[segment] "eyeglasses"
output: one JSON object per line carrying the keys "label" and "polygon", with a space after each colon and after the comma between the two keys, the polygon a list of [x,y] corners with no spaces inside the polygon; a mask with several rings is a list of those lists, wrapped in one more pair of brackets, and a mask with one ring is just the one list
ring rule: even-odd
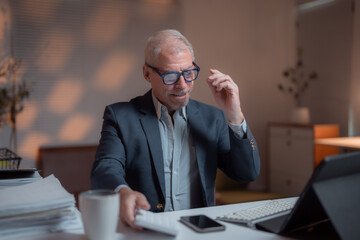
{"label": "eyeglasses", "polygon": [[177,83],[180,78],[181,74],[186,82],[191,82],[197,79],[200,69],[200,67],[195,64],[197,63],[193,62],[191,63],[196,67],[191,69],[190,69],[182,71],[183,72],[175,72],[161,73],[158,69],[147,64],[146,65],[155,71],[158,75],[162,77],[163,83],[166,85],[172,85],[176,83]]}

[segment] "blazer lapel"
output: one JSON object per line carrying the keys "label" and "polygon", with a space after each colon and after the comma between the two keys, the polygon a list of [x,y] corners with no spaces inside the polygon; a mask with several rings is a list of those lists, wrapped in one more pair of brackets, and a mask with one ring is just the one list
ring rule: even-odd
{"label": "blazer lapel", "polygon": [[164,199],[165,199],[165,184],[164,167],[162,150],[159,130],[158,123],[152,99],[151,90],[145,94],[140,100],[139,109],[143,114],[140,118],[141,124],[145,133],[155,169]]}

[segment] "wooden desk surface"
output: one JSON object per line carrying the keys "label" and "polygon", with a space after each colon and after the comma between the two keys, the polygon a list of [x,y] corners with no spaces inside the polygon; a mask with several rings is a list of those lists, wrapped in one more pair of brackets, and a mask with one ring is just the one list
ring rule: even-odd
{"label": "wooden desk surface", "polygon": [[360,137],[339,137],[337,138],[327,138],[317,139],[315,140],[315,144],[338,147],[345,148],[360,149]]}

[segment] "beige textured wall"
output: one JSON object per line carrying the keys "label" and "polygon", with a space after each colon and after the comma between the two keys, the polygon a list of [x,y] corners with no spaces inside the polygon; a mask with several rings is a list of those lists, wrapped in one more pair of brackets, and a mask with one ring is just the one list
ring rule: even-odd
{"label": "beige textured wall", "polygon": [[340,136],[348,136],[350,92],[350,84],[351,60],[353,25],[352,0],[337,0],[332,3],[324,5],[320,7],[299,13],[299,20],[298,43],[304,50],[304,65],[308,71],[314,70],[318,73],[319,77],[317,81],[310,85],[309,90],[306,94],[304,100],[304,104],[310,108],[310,112],[311,118],[314,123],[330,123],[339,124],[340,128]]}
{"label": "beige textured wall", "polygon": [[291,99],[277,91],[277,84],[283,80],[282,75],[283,70],[293,64],[294,60],[296,34],[295,29],[295,1],[282,0],[270,1],[265,0],[259,1],[246,0],[241,1],[233,0],[218,1],[214,0],[199,0],[195,1],[184,0],[184,32],[193,44],[197,61],[201,67],[200,81],[196,82],[193,94],[194,98],[216,106],[208,87],[203,80],[209,75],[209,68],[216,68],[230,75],[239,87],[242,107],[247,121],[255,136],[259,146],[262,164],[261,177],[251,187],[261,189],[266,186],[267,152],[266,124],[270,121],[288,121],[292,105]]}

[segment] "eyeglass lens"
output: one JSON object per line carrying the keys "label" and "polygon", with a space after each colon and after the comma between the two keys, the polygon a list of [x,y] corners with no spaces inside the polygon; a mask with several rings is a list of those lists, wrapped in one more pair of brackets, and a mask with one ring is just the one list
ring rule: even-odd
{"label": "eyeglass lens", "polygon": [[167,84],[172,84],[176,82],[177,82],[180,77],[180,75],[184,75],[183,76],[186,81],[192,81],[196,79],[198,74],[198,70],[196,69],[190,69],[192,70],[187,70],[181,73],[174,73],[164,74],[163,78],[166,85]]}

